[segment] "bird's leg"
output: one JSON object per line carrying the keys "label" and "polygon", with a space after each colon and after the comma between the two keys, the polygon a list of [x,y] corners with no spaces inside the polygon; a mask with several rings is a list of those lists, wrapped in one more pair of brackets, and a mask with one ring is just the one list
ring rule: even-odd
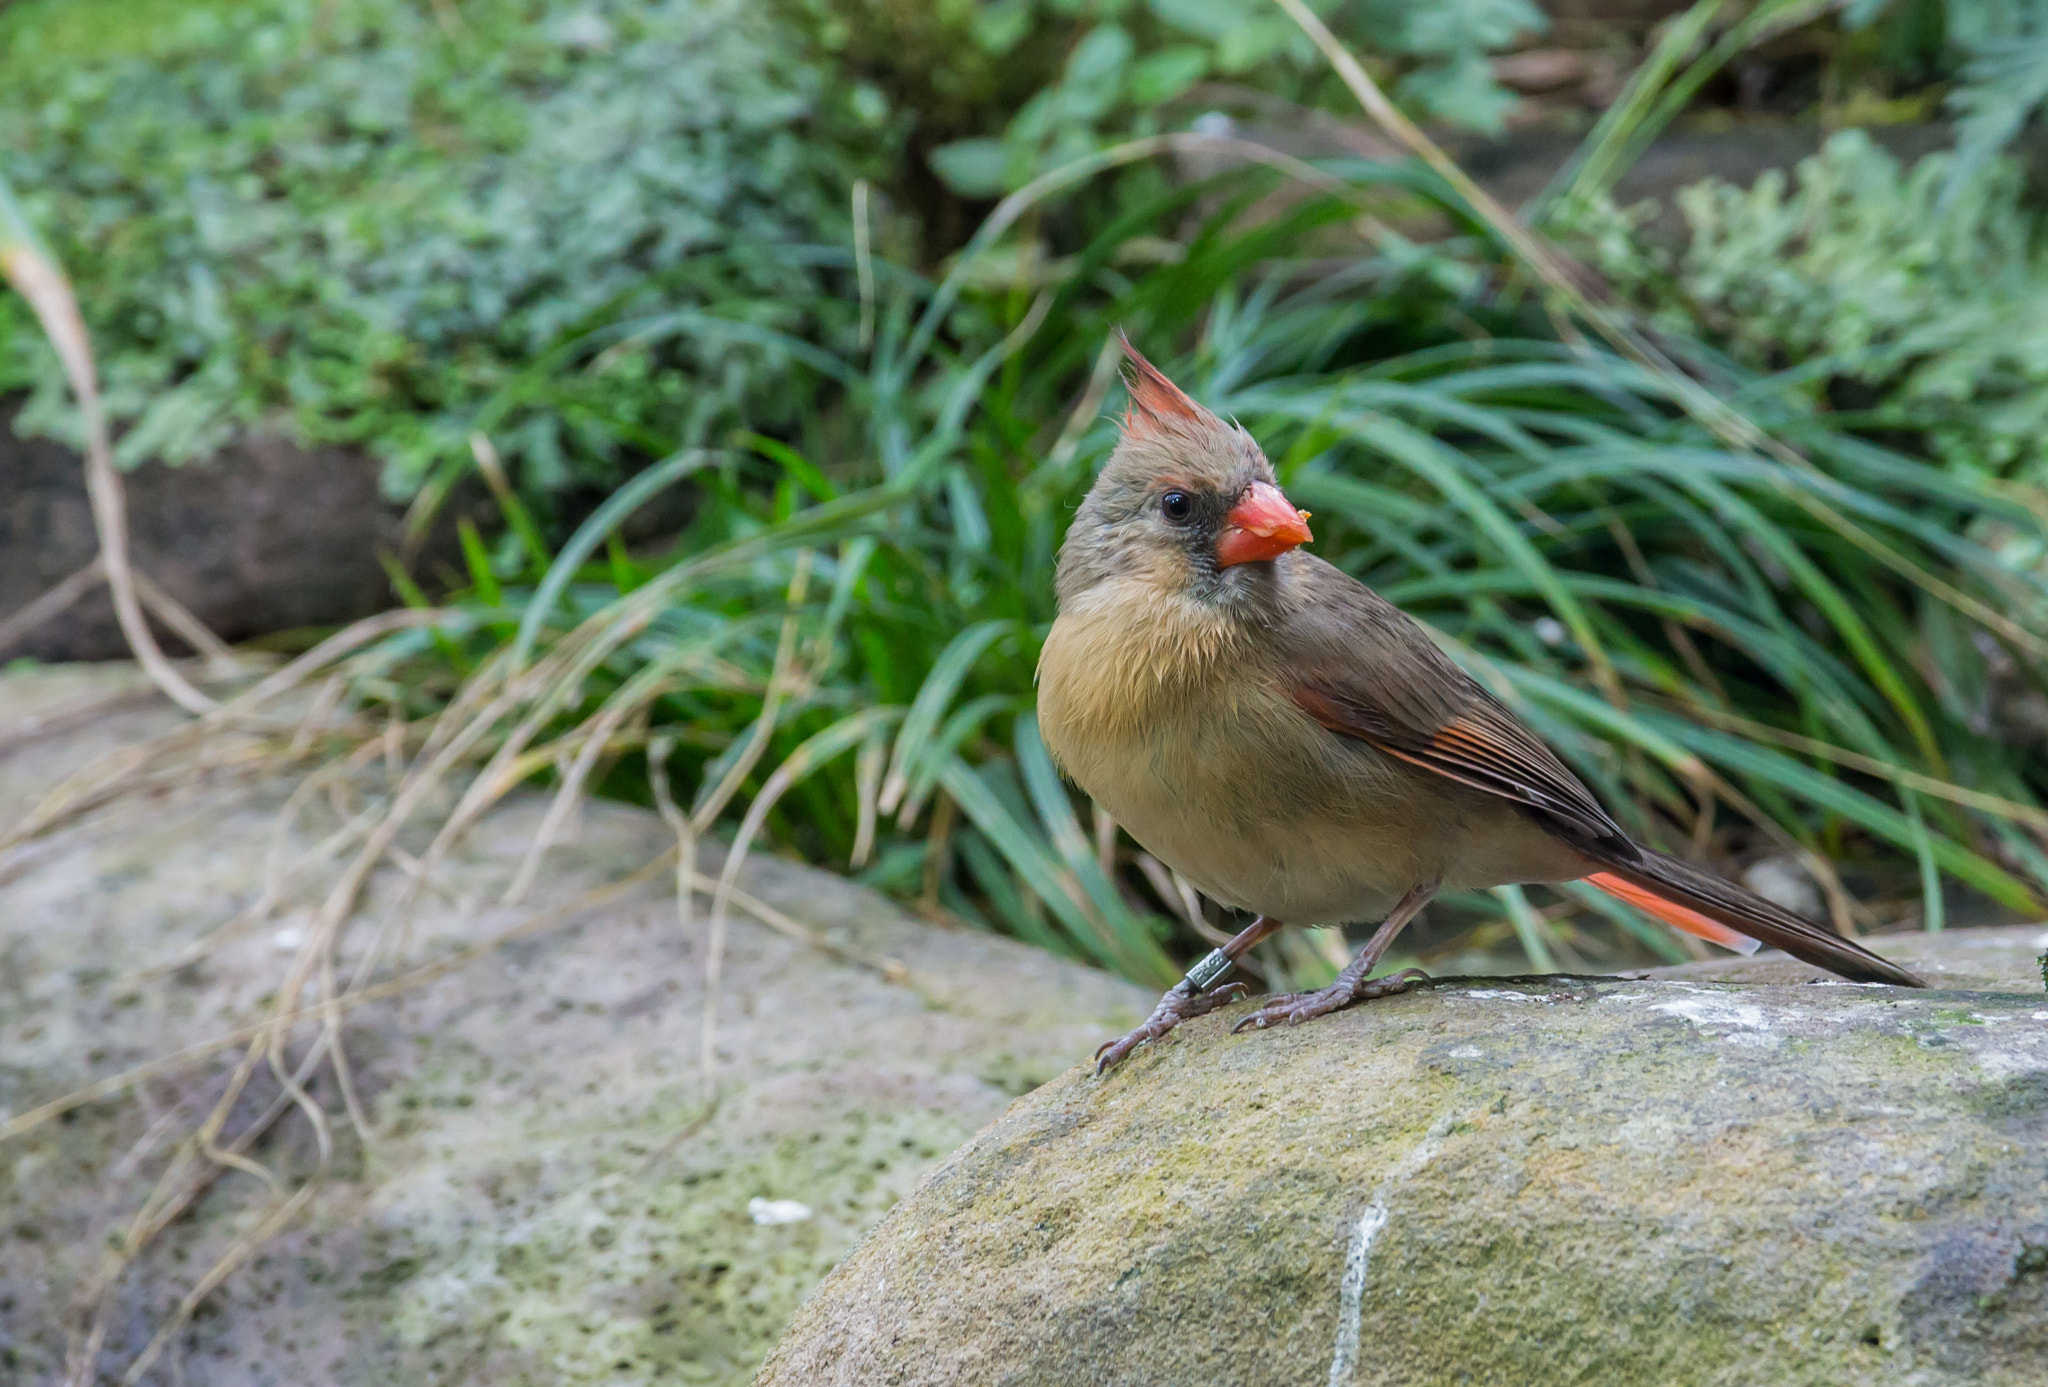
{"label": "bird's leg", "polygon": [[1408,969],[1389,977],[1367,980],[1401,930],[1416,917],[1436,893],[1441,883],[1440,876],[1418,885],[1406,893],[1356,957],[1329,986],[1314,992],[1278,995],[1233,1027],[1233,1033],[1249,1028],[1265,1028],[1282,1022],[1292,1025],[1311,1018],[1351,1007],[1368,1000],[1405,991],[1428,976],[1419,969]]}
{"label": "bird's leg", "polygon": [[1141,1044],[1162,1037],[1183,1021],[1206,1014],[1243,996],[1243,984],[1231,983],[1210,991],[1242,955],[1282,925],[1262,915],[1239,934],[1198,961],[1177,985],[1165,992],[1148,1020],[1121,1038],[1106,1044],[1097,1051],[1097,1073],[1107,1072]]}

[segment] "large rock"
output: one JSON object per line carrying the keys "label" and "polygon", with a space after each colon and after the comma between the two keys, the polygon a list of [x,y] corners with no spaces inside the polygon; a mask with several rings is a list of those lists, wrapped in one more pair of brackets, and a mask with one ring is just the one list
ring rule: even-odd
{"label": "large rock", "polygon": [[[174,467],[151,461],[126,474],[132,554],[137,567],[230,642],[291,628],[341,623],[380,610],[393,600],[378,553],[399,551],[403,537],[402,509],[380,496],[376,462],[347,448],[302,448],[279,433],[243,434],[215,456]],[[0,621],[93,560],[98,544],[78,454],[56,442],[14,435],[11,409],[0,412]],[[111,659],[128,653],[103,588],[0,652],[0,662],[24,656],[47,660]]]}
{"label": "large rock", "polygon": [[[350,447],[300,445],[280,425],[237,434],[219,452],[174,467],[152,459],[123,474],[134,565],[229,643],[301,628],[335,626],[397,605],[383,559],[407,550],[406,505],[382,495],[376,460]],[[80,457],[61,443],[13,433],[14,408],[0,401],[0,623],[90,563],[99,550]],[[23,657],[50,662],[119,659],[130,655],[103,587],[25,634],[0,644],[0,665]],[[412,573],[435,593],[468,583],[456,525],[467,516],[487,532],[498,523],[496,505],[473,478],[458,484],[410,551]],[[670,488],[641,506],[620,528],[629,544],[655,543],[681,531],[694,513],[695,495],[689,488]],[[588,490],[550,498],[552,523],[565,526],[582,520],[604,497]],[[173,655],[187,651],[181,639],[158,625],[159,639]]]}
{"label": "large rock", "polygon": [[1285,1031],[1228,1036],[1239,1006],[1185,1027],[1102,1080],[1079,1068],[1030,1095],[943,1163],[813,1295],[756,1381],[762,1387],[835,1384],[1459,1384],[2039,1384],[2048,1381],[2048,1004],[2035,958],[2048,940],[2038,927],[1885,939],[1886,952],[1939,979],[1940,990],[1913,992],[1827,981],[1782,958],[1634,980],[1456,981]]}
{"label": "large rock", "polygon": [[[741,886],[859,956],[896,959],[903,971],[846,963],[737,914],[726,959],[713,1108],[699,1086],[703,907],[685,932],[664,878],[418,988],[351,1013],[347,1037],[374,1145],[359,1146],[329,1087],[337,1156],[303,1216],[214,1293],[146,1380],[153,1384],[426,1384],[743,1383],[758,1365],[799,1299],[939,1156],[1150,1007],[1138,989],[998,938],[923,924],[862,887],[761,853]],[[254,1018],[287,969],[327,873],[292,878],[284,915],[169,973],[152,973],[255,898],[283,785],[215,782],[126,799],[67,831],[0,858],[0,1119]],[[186,1063],[0,1145],[0,1384],[57,1382],[83,1290],[171,1154],[219,1095],[229,1055]],[[444,956],[639,868],[673,842],[655,816],[618,805],[590,805],[576,840],[554,851],[532,897],[514,909],[496,903],[536,827],[543,802],[522,796],[494,815],[446,866],[395,942],[414,960]],[[124,666],[43,670],[0,678],[0,824],[88,758],[179,723]],[[116,1291],[102,1371],[116,1381],[155,1327],[264,1204],[258,1180],[232,1172],[131,1269]],[[293,1177],[313,1164],[309,1128],[295,1121],[254,1154]],[[395,915],[402,877],[381,874],[351,935],[351,953]],[[318,803],[287,846],[302,851],[335,825]],[[258,1103],[277,1090],[259,1074]]]}

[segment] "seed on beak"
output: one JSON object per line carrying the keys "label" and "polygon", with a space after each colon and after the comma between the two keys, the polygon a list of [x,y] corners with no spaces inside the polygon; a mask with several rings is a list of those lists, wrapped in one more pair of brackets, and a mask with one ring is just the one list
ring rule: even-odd
{"label": "seed on beak", "polygon": [[1254,482],[1226,517],[1227,527],[1217,541],[1216,556],[1220,567],[1273,559],[1313,539],[1308,526],[1309,513],[1297,510],[1276,487],[1264,482]]}

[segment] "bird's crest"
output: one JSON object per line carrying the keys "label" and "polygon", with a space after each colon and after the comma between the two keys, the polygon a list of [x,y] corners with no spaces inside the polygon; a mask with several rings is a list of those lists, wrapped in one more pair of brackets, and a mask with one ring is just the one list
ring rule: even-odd
{"label": "bird's crest", "polygon": [[1131,406],[1122,423],[1126,436],[1142,440],[1154,436],[1163,425],[1174,423],[1198,425],[1217,422],[1214,415],[1190,398],[1131,344],[1127,336],[1119,329],[1118,339],[1130,368],[1126,376]]}

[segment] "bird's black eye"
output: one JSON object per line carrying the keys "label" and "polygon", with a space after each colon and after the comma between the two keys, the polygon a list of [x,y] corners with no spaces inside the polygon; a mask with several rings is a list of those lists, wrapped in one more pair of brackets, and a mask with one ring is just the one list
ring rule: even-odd
{"label": "bird's black eye", "polygon": [[1163,494],[1160,501],[1161,512],[1170,523],[1179,524],[1184,523],[1191,517],[1194,508],[1192,498],[1183,491],[1173,490]]}

